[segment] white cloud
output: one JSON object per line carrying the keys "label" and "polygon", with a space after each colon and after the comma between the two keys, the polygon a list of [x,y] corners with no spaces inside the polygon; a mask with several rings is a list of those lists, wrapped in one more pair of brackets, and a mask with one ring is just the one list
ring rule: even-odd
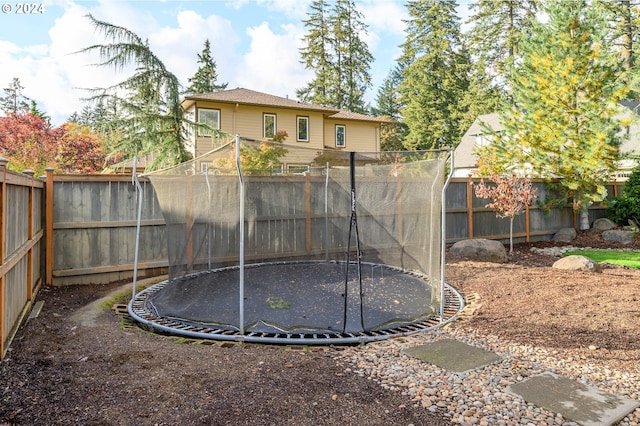
{"label": "white cloud", "polygon": [[299,21],[307,17],[306,13],[308,6],[311,2],[311,0],[237,0],[233,2],[233,6],[235,9],[239,9],[243,7],[250,7],[254,5],[266,8],[266,9],[274,12],[283,14],[288,18],[295,19]]}
{"label": "white cloud", "polygon": [[263,23],[259,26],[247,29],[247,33],[251,39],[250,49],[245,56],[243,65],[238,71],[238,83],[242,87],[265,92],[278,96],[288,96],[293,99],[297,88],[304,87],[312,74],[300,62],[299,50],[303,33],[303,28],[290,24],[280,26],[283,34],[276,34],[271,31],[268,23]]}
{"label": "white cloud", "polygon": [[233,28],[232,23],[228,20],[212,15],[205,18],[194,11],[186,10],[178,13],[177,18],[177,27],[164,27],[149,36],[149,41],[152,49],[172,72],[177,75],[183,85],[187,86],[189,78],[193,76],[199,66],[197,55],[202,52],[205,39],[209,39],[211,46],[211,52],[216,64],[219,83],[229,82],[229,77],[234,76],[237,63],[242,59],[235,49],[240,40]]}

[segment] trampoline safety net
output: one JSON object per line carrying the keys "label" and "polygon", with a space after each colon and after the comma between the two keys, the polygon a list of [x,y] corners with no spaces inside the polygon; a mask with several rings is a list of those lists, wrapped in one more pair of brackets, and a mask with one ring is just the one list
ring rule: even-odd
{"label": "trampoline safety net", "polygon": [[244,140],[237,137],[214,151],[176,167],[147,175],[153,186],[166,223],[170,278],[146,298],[145,305],[155,316],[177,320],[191,326],[244,334],[316,333],[366,333],[401,326],[438,314],[441,303],[441,231],[442,193],[450,151],[372,152],[321,151],[275,142]]}

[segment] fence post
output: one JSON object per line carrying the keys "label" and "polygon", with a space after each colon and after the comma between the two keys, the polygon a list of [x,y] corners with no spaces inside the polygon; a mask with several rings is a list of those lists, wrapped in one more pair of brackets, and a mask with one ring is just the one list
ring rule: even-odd
{"label": "fence post", "polygon": [[469,175],[467,181],[467,206],[468,228],[468,239],[473,239],[473,186],[472,177],[473,176]]}
{"label": "fence post", "polygon": [[54,213],[54,189],[53,168],[46,168],[46,187],[45,210],[45,232],[46,240],[45,263],[45,278],[47,286],[53,286],[53,235]]}
{"label": "fence post", "polygon": [[7,167],[8,160],[4,158],[0,157],[0,165],[2,177],[0,200],[0,359],[4,358],[5,348],[5,326],[4,322],[5,306],[5,252],[4,254],[5,242],[6,211]]}
{"label": "fence post", "polygon": [[[33,179],[35,172],[28,168],[21,173],[28,175],[31,179],[31,184],[28,190],[28,211],[27,238],[30,243],[33,240],[34,234],[33,228],[34,214],[34,183]],[[31,301],[33,297],[33,248],[30,248],[27,254],[27,300]]]}

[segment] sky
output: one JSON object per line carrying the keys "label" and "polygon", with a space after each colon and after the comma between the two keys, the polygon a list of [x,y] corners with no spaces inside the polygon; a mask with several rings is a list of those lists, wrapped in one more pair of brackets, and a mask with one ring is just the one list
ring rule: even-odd
{"label": "sky", "polygon": [[[15,77],[19,78],[25,96],[37,102],[38,108],[50,117],[53,125],[62,124],[74,112],[79,111],[87,104],[82,100],[89,95],[87,88],[105,87],[123,80],[128,74],[93,65],[99,62],[98,56],[76,53],[86,47],[107,42],[92,27],[85,15],[92,14],[96,19],[127,28],[148,41],[151,49],[178,78],[185,87],[198,68],[197,55],[202,52],[205,39],[209,39],[218,74],[218,83],[228,83],[228,89],[239,87],[295,99],[296,89],[306,86],[314,74],[300,63],[299,51],[305,31],[304,23],[311,0],[210,0],[206,1],[164,0],[42,0],[25,4],[14,0],[0,0],[0,89],[7,88]],[[361,36],[375,59],[371,69],[372,85],[364,100],[374,105],[377,92],[401,53],[407,14],[404,0],[355,0],[369,31]]]}

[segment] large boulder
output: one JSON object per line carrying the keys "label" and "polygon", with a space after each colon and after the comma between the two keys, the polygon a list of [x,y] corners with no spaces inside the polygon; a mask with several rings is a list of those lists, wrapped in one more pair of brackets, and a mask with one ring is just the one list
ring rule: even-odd
{"label": "large boulder", "polygon": [[503,244],[497,241],[485,239],[471,239],[456,242],[451,248],[450,251],[454,254],[462,257],[481,261],[485,261],[499,263],[505,263],[508,259],[506,250]]}
{"label": "large boulder", "polygon": [[575,228],[562,228],[556,232],[553,237],[553,241],[557,242],[568,243],[569,243],[575,239],[577,235]]}
{"label": "large boulder", "polygon": [[593,229],[600,230],[609,230],[613,229],[617,227],[616,223],[607,218],[599,218],[594,221],[593,225]]}
{"label": "large boulder", "polygon": [[567,270],[583,271],[596,272],[602,272],[599,264],[591,259],[581,255],[570,255],[560,259],[553,264],[553,268]]}
{"label": "large boulder", "polygon": [[630,244],[634,242],[637,235],[637,233],[633,231],[621,230],[607,230],[602,233],[602,238],[607,241],[610,241],[625,244]]}

